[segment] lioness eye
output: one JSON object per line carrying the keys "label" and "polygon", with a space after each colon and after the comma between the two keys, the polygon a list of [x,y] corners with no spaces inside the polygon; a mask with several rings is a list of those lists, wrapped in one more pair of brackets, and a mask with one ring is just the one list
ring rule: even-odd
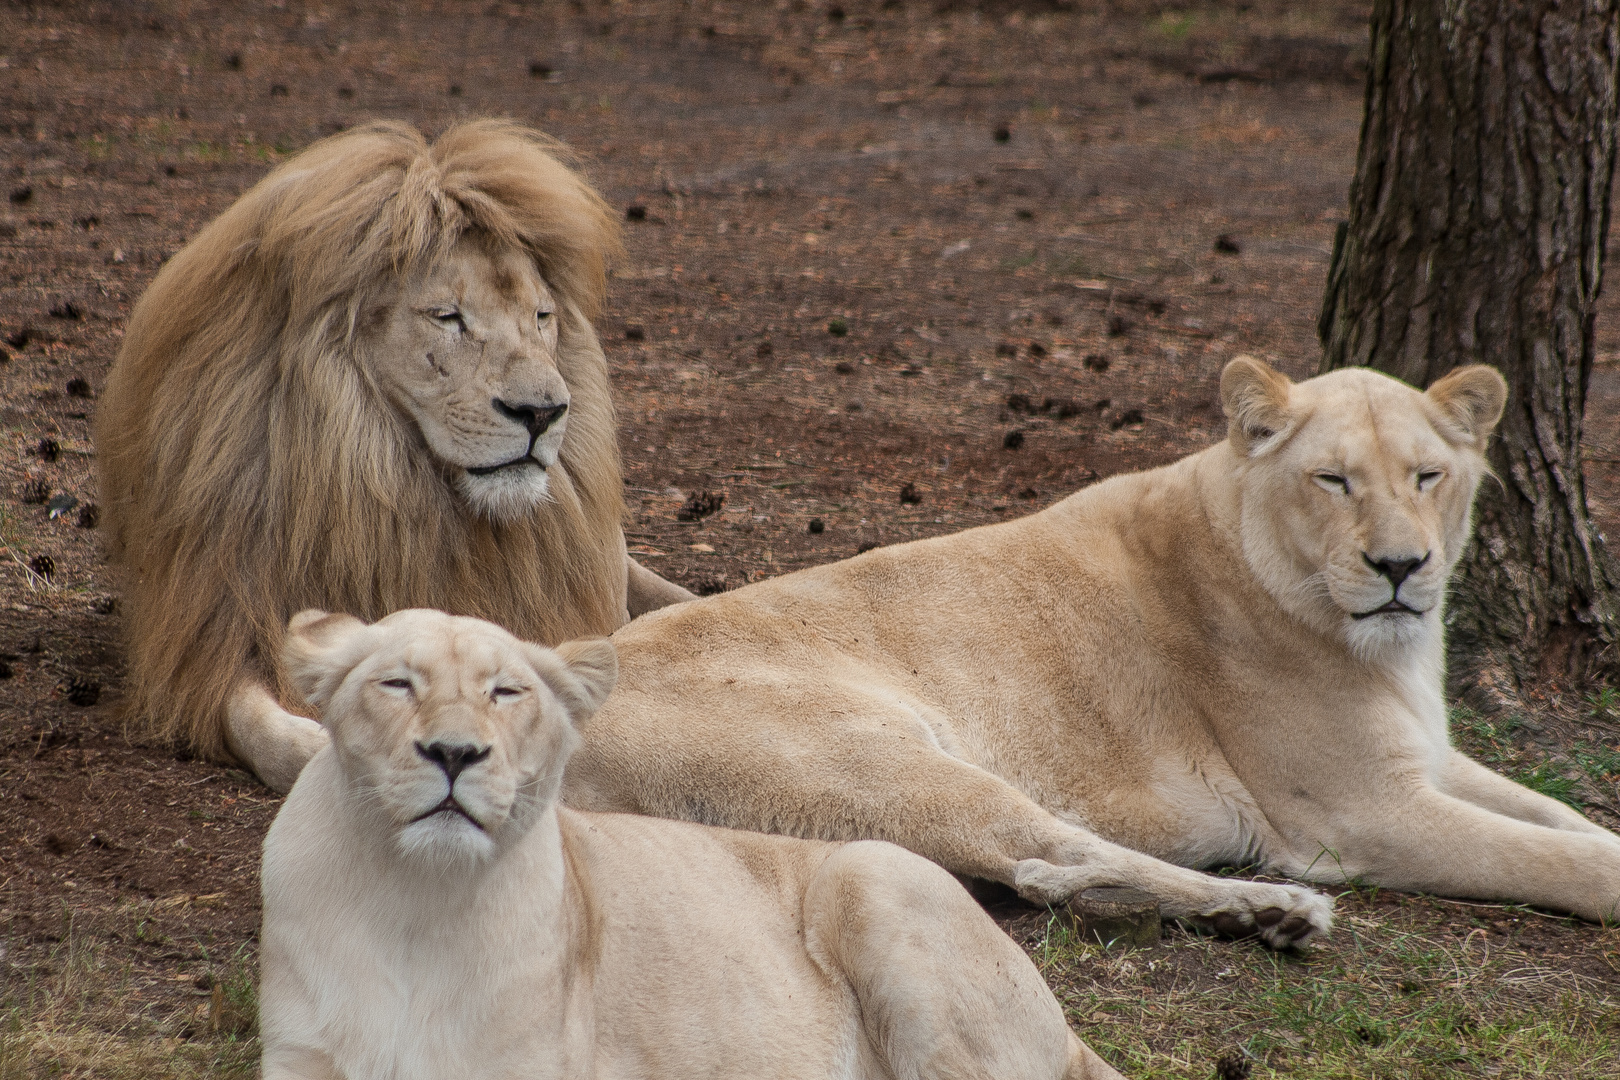
{"label": "lioness eye", "polygon": [[380,685],[392,689],[400,689],[407,690],[411,689],[411,683],[409,679],[401,678],[392,678],[380,680]]}
{"label": "lioness eye", "polygon": [[520,689],[511,687],[497,686],[492,691],[492,697],[496,699],[507,698],[518,696],[523,692]]}
{"label": "lioness eye", "polygon": [[1420,472],[1417,477],[1417,483],[1420,491],[1426,490],[1434,484],[1443,475],[1440,471],[1434,470]]}
{"label": "lioness eye", "polygon": [[1335,486],[1345,493],[1349,494],[1350,488],[1348,479],[1342,475],[1323,472],[1315,474],[1315,479],[1324,486]]}
{"label": "lioness eye", "polygon": [[545,311],[537,311],[536,318],[538,324],[543,324],[554,314],[550,311]]}

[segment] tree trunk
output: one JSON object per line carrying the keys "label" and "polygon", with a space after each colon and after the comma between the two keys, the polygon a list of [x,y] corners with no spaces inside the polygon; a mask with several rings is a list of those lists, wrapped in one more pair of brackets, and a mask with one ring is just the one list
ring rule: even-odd
{"label": "tree trunk", "polygon": [[1318,330],[1325,351],[1321,369],[1369,365],[1423,388],[1458,365],[1480,362],[1496,365],[1510,384],[1510,400],[1489,460],[1502,482],[1482,485],[1476,512],[1477,536],[1457,569],[1446,618],[1453,690],[1513,691],[1529,677],[1583,678],[1615,663],[1617,574],[1588,515],[1582,470],[1581,437],[1614,169],[1619,0],[1376,0],[1365,114],[1347,221],[1336,237]]}

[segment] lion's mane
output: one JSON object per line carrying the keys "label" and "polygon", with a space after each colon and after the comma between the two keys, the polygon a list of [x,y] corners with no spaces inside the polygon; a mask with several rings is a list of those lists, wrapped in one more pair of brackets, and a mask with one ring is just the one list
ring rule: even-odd
{"label": "lion's mane", "polygon": [[[522,637],[548,643],[612,632],[623,620],[625,589],[621,479],[606,362],[590,322],[605,300],[605,259],[618,245],[616,220],[600,197],[566,164],[560,144],[514,123],[488,120],[458,124],[432,143],[404,123],[374,123],[324,140],[277,167],[168,262],[136,306],[96,417],[96,445],[110,556],[123,572],[129,655],[128,716],[145,734],[184,743],[210,758],[226,756],[223,728],[227,699],[242,679],[264,679],[292,709],[302,703],[275,663],[289,615],[312,606],[372,619],[409,607],[433,607],[495,621]],[[528,518],[502,526],[475,515],[446,482],[419,435],[355,361],[356,346],[413,272],[436,263],[468,232],[529,251],[560,303],[559,369],[572,394],[567,433],[545,502]]]}

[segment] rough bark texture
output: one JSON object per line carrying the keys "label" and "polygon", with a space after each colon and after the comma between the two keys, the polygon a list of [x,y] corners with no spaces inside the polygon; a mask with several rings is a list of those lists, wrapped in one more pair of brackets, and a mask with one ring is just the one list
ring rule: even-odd
{"label": "rough bark texture", "polygon": [[1484,677],[1583,676],[1594,659],[1612,667],[1616,627],[1615,572],[1587,512],[1580,444],[1615,160],[1617,0],[1378,0],[1374,8],[1366,110],[1347,223],[1338,230],[1318,331],[1325,350],[1322,369],[1366,364],[1423,387],[1457,366],[1481,361],[1499,367],[1511,387],[1508,408],[1489,458],[1501,481],[1480,490],[1476,539],[1456,575],[1447,617],[1453,689],[1468,689]]}

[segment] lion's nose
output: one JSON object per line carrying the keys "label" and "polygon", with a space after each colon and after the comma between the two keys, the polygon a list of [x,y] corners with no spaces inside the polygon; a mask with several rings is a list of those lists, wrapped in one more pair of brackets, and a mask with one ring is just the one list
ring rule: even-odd
{"label": "lion's nose", "polygon": [[1410,574],[1421,567],[1428,561],[1429,552],[1419,558],[1397,559],[1383,559],[1375,560],[1363,552],[1363,557],[1369,566],[1390,581],[1393,587],[1397,590]]}
{"label": "lion's nose", "polygon": [[515,404],[499,399],[492,399],[493,408],[505,416],[524,425],[533,439],[550,428],[567,410],[567,403],[547,405]]}
{"label": "lion's nose", "polygon": [[490,752],[490,747],[480,748],[471,744],[450,744],[435,742],[426,745],[416,741],[415,748],[419,755],[439,766],[453,786],[456,779],[464,769],[487,758]]}

